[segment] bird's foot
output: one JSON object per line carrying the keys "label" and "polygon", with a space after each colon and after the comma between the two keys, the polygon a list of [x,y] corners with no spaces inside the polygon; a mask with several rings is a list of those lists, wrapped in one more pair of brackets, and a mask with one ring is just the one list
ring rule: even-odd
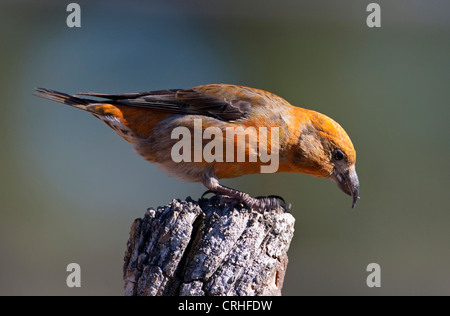
{"label": "bird's foot", "polygon": [[203,199],[205,195],[206,195],[211,193],[215,195],[210,199],[211,202],[219,204],[233,204],[231,205],[241,204],[249,208],[260,211],[271,210],[281,207],[289,212],[291,209],[291,204],[286,202],[282,197],[275,195],[263,196],[259,196],[254,198],[245,193],[238,191],[237,190],[235,196],[231,196],[220,193],[210,190],[209,190],[203,193],[201,198]]}
{"label": "bird's foot", "polygon": [[260,196],[253,198],[255,204],[253,208],[260,209],[258,210],[272,209],[276,209],[280,207],[284,208],[286,211],[290,212],[291,208],[291,203],[286,202],[283,197],[276,195],[271,195],[267,196]]}
{"label": "bird's foot", "polygon": [[208,200],[213,204],[220,205],[227,204],[231,204],[236,205],[242,203],[237,199],[221,193],[215,192],[211,190],[207,190],[202,194],[201,199],[205,199],[205,196],[209,194],[213,194],[213,196]]}

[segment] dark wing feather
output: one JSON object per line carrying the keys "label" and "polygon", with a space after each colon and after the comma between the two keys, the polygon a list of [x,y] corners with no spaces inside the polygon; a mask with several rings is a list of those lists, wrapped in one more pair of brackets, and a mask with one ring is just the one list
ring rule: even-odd
{"label": "dark wing feather", "polygon": [[172,89],[170,90],[164,90],[139,93],[115,94],[85,93],[77,93],[80,95],[85,95],[107,99],[109,103],[113,104],[137,107],[143,107],[178,114],[182,114],[203,115],[213,117],[225,121],[234,121],[247,119],[250,111],[250,102],[239,100],[228,100],[199,92],[192,89]]}

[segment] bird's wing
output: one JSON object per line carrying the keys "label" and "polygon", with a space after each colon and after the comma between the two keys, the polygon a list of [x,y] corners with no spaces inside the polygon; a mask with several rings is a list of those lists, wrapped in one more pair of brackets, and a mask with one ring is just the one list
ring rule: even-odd
{"label": "bird's wing", "polygon": [[135,107],[143,107],[176,114],[186,114],[210,116],[223,121],[232,121],[245,120],[248,118],[252,104],[248,101],[235,98],[227,98],[220,94],[204,92],[199,87],[190,89],[175,89],[156,91],[138,93],[116,94],[86,93],[78,93],[78,95],[84,95],[108,99],[107,103]]}

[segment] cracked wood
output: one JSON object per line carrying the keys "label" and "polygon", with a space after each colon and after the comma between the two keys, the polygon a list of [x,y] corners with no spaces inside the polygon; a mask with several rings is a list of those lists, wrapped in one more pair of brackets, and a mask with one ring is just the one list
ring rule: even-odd
{"label": "cracked wood", "polygon": [[216,205],[209,200],[194,201],[188,197],[185,201],[174,200],[169,204],[156,210],[149,209],[143,219],[136,219],[131,228],[125,259],[124,269],[125,295],[149,296],[160,295],[181,295],[185,296],[212,295],[280,295],[288,261],[287,253],[294,231],[294,217],[281,208],[263,213],[232,205]]}

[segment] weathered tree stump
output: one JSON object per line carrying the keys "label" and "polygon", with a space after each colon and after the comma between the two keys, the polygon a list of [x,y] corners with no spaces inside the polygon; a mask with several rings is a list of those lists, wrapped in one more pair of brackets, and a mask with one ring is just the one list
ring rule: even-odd
{"label": "weathered tree stump", "polygon": [[280,295],[288,261],[287,253],[294,231],[294,217],[281,208],[271,211],[259,212],[232,205],[215,205],[209,200],[204,199],[197,202],[187,197],[186,201],[173,200],[170,204],[156,210],[149,209],[143,219],[136,219],[131,228],[125,259],[124,269],[125,295],[130,296],[178,295],[189,296],[220,295]]}

